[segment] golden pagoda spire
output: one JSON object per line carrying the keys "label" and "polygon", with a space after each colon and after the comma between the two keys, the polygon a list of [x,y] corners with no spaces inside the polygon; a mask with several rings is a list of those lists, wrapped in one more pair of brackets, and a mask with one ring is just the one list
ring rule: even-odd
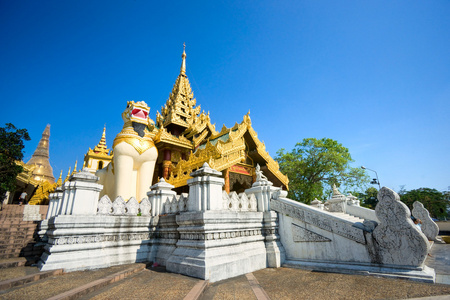
{"label": "golden pagoda spire", "polygon": [[105,124],[103,131],[102,136],[99,142],[94,148],[94,153],[99,154],[97,153],[102,153],[108,155],[109,153],[109,149],[107,149],[105,132],[106,130],[106,126]]}
{"label": "golden pagoda spire", "polygon": [[71,174],[73,175],[74,174],[77,172],[77,160],[76,160],[74,168]]}
{"label": "golden pagoda spire", "polygon": [[50,164],[49,159],[49,148],[50,128],[50,124],[48,124],[43,132],[42,137],[36,149],[31,158],[27,163],[29,165],[34,165],[38,166],[34,169],[33,173],[33,179],[39,181],[43,180],[48,181],[53,184],[55,181],[53,174],[53,170]]}
{"label": "golden pagoda spire", "polygon": [[61,169],[60,175],[56,183],[58,185],[56,186],[61,186],[62,184],[62,175],[63,171]]}
{"label": "golden pagoda spire", "polygon": [[[182,128],[182,131],[194,123],[201,110],[199,106],[195,107],[196,103],[189,81],[186,75],[186,60],[185,43],[182,55],[182,61],[179,75],[177,78],[172,90],[166,103],[161,110],[161,117],[157,117],[157,123],[166,127],[172,124],[176,125]],[[161,122],[158,122],[159,118]]]}
{"label": "golden pagoda spire", "polygon": [[186,71],[186,57],[185,48],[186,46],[184,42],[183,45],[183,49],[182,58],[182,62],[180,70],[180,74],[181,74],[185,75]]}
{"label": "golden pagoda spire", "polygon": [[68,173],[64,181],[65,182],[69,180],[71,173],[71,167],[69,167]]}

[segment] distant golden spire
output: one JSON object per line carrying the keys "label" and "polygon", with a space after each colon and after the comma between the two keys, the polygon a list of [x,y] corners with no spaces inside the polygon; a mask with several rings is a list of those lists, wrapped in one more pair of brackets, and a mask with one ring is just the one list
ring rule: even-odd
{"label": "distant golden spire", "polygon": [[107,155],[108,155],[109,151],[109,149],[107,149],[106,140],[105,132],[106,130],[106,126],[105,124],[103,131],[101,139],[98,144],[98,145],[95,146],[93,151],[97,154],[99,153],[103,153]]}
{"label": "distant golden spire", "polygon": [[69,167],[68,173],[64,181],[64,182],[68,181],[69,178],[71,174],[71,167]]}
{"label": "distant golden spire", "polygon": [[76,160],[74,168],[72,172],[72,175],[76,173],[77,171],[77,160]]}
{"label": "distant golden spire", "polygon": [[53,174],[53,170],[50,164],[49,159],[49,149],[50,127],[49,123],[42,134],[42,137],[36,149],[31,158],[27,163],[29,165],[34,165],[38,166],[34,169],[33,173],[33,179],[39,181],[43,180],[48,181],[53,184],[55,181]]}
{"label": "distant golden spire", "polygon": [[63,171],[61,169],[60,175],[56,183],[58,185],[56,186],[61,186],[62,184],[62,175]]}

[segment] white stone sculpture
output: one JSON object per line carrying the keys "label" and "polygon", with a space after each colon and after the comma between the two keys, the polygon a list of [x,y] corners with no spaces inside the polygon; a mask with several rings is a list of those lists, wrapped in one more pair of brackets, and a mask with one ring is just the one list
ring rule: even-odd
{"label": "white stone sculpture", "polygon": [[335,184],[333,184],[333,193],[332,198],[327,201],[328,209],[331,212],[345,212],[346,208],[346,199],[345,195],[341,194],[337,188]]}
{"label": "white stone sculpture", "polygon": [[431,241],[436,241],[439,233],[439,228],[437,224],[431,219],[429,212],[423,205],[420,201],[414,201],[413,206],[412,213],[414,217],[421,220],[422,221],[422,225],[421,227],[422,231],[427,238]]}
{"label": "white stone sculpture", "polygon": [[147,196],[148,186],[152,181],[155,165],[158,153],[153,141],[153,135],[154,123],[148,116],[150,109],[144,101],[139,102],[129,101],[125,110],[122,114],[124,125],[122,131],[115,137],[113,147],[113,163],[96,173],[100,178],[100,183],[104,185],[104,189],[101,195],[107,194],[112,200],[119,196],[125,199],[133,197],[137,199],[142,199]]}
{"label": "white stone sculpture", "polygon": [[255,169],[256,181],[268,181],[268,179],[263,173],[260,169],[260,168],[259,164],[257,164]]}
{"label": "white stone sculpture", "polygon": [[415,226],[411,219],[410,211],[406,205],[400,201],[399,195],[389,188],[383,187],[378,194],[378,201],[375,211],[380,223],[373,231],[373,235],[375,242],[375,249],[378,263],[389,265],[398,265],[419,267],[423,265],[429,249],[429,244],[426,238]]}

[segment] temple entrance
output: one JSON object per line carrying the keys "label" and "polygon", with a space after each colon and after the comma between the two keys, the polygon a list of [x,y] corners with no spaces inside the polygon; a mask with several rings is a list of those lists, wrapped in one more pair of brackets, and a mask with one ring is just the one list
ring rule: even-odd
{"label": "temple entrance", "polygon": [[245,190],[251,187],[253,180],[252,176],[238,173],[231,172],[229,173],[230,187],[230,191],[234,191],[239,194],[245,192]]}

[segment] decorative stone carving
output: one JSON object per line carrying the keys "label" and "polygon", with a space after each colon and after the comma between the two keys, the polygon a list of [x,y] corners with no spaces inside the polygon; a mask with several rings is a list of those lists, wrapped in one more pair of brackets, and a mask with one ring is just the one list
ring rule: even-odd
{"label": "decorative stone carving", "polygon": [[227,210],[236,211],[243,211],[241,212],[250,211],[257,211],[257,202],[256,198],[254,194],[250,194],[250,196],[244,193],[237,194],[237,193],[233,191],[228,195],[224,190],[222,193],[223,209]]}
{"label": "decorative stone carving", "polygon": [[374,243],[375,251],[374,256],[377,263],[392,265],[398,265],[420,267],[422,266],[429,250],[429,244],[426,238],[414,225],[410,217],[410,212],[407,206],[401,202],[399,195],[389,188],[383,187],[378,194],[378,203],[375,209],[376,214],[380,222],[373,232]]}
{"label": "decorative stone carving", "polygon": [[255,195],[254,194],[250,194],[249,199],[249,211],[257,211],[257,200]]}
{"label": "decorative stone carving", "polygon": [[416,200],[413,204],[413,208],[412,213],[414,217],[421,220],[422,221],[422,225],[421,227],[422,231],[427,238],[432,241],[436,241],[437,237],[439,233],[439,228],[437,224],[431,219],[429,212],[423,205],[421,202],[417,201]]}
{"label": "decorative stone carving", "polygon": [[183,193],[177,197],[180,197],[176,199],[178,199],[178,211],[181,212],[187,211],[188,205],[189,194],[187,193]]}
{"label": "decorative stone carving", "polygon": [[148,198],[143,198],[139,204],[139,206],[140,212],[142,216],[147,216],[151,214],[151,204]]}
{"label": "decorative stone carving", "polygon": [[117,197],[113,203],[113,214],[116,215],[125,215],[126,213],[126,204],[124,200],[120,195],[119,197]]}
{"label": "decorative stone carving", "polygon": [[292,233],[294,242],[329,242],[332,241],[328,238],[318,234],[303,227],[295,224],[292,224]]}
{"label": "decorative stone carving", "polygon": [[111,215],[113,212],[113,205],[111,201],[107,195],[105,195],[99,200],[98,207],[98,214],[101,215]]}
{"label": "decorative stone carving", "polygon": [[136,216],[138,214],[139,210],[139,204],[135,198],[133,197],[132,197],[127,201],[126,206],[126,214],[128,215],[132,215]]}

